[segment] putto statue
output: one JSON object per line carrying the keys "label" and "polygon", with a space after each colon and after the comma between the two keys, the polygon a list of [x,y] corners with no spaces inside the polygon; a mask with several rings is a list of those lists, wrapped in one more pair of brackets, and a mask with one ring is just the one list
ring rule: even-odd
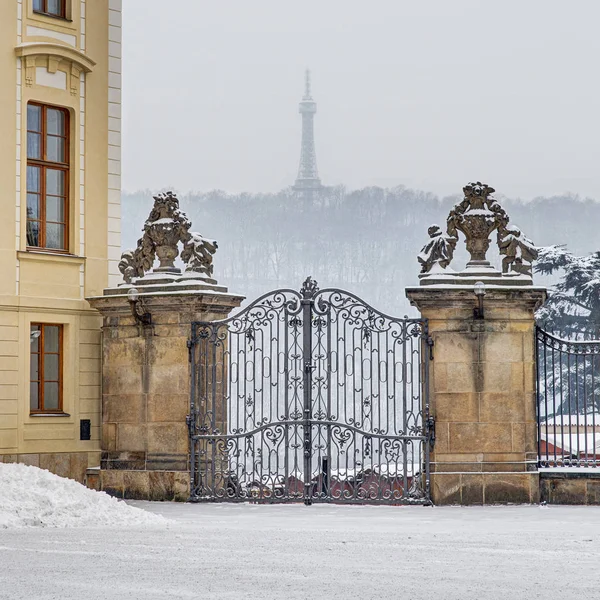
{"label": "putto statue", "polygon": [[420,272],[425,273],[433,271],[436,264],[442,269],[446,269],[452,260],[458,237],[444,234],[438,225],[433,225],[428,228],[428,233],[431,239],[422,249],[417,258],[422,267]]}
{"label": "putto statue", "polygon": [[213,272],[212,260],[217,248],[217,242],[205,238],[198,233],[190,232],[191,223],[184,212],[180,210],[178,198],[171,191],[154,196],[154,206],[144,226],[143,236],[139,239],[135,250],[128,250],[122,254],[119,269],[126,283],[131,284],[134,278],[142,278],[152,267],[156,257],[159,261],[159,265],[152,273],[181,274],[180,269],[173,264],[179,253],[178,244],[183,243],[181,258],[186,265],[185,273],[195,273],[211,277]]}
{"label": "putto statue", "polygon": [[[444,276],[444,283],[460,283],[471,277],[496,279],[495,283],[507,285],[531,283],[532,263],[537,257],[537,250],[534,244],[521,232],[519,228],[509,224],[510,218],[498,201],[492,195],[496,190],[480,181],[466,185],[463,189],[464,197],[449,213],[445,235],[439,226],[433,224],[428,231],[431,240],[423,247],[417,258],[421,266],[421,278],[423,284],[442,283],[434,274]],[[465,271],[461,273],[444,273],[452,260],[460,231],[465,237],[466,248],[470,255],[470,260]],[[490,245],[490,235],[495,231],[497,235],[497,242],[500,253],[503,257],[501,273],[492,267],[486,256]],[[505,280],[498,280],[503,275],[507,276]]]}
{"label": "putto statue", "polygon": [[525,275],[532,276],[532,263],[538,256],[538,251],[532,242],[521,231],[517,226],[507,225],[503,230],[499,230],[498,241],[500,252],[504,257],[502,263],[503,269],[503,273],[516,272]]}

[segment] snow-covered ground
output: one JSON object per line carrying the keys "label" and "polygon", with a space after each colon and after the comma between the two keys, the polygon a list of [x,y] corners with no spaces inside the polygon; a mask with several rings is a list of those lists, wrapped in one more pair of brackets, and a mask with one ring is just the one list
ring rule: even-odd
{"label": "snow-covered ground", "polygon": [[148,600],[177,598],[192,599],[315,599],[370,599],[389,598],[457,600],[474,599],[596,599],[600,597],[600,508],[590,507],[513,507],[467,508],[315,506],[197,505],[137,502],[133,505],[169,518],[161,527],[130,528],[52,528],[0,529],[0,599]]}

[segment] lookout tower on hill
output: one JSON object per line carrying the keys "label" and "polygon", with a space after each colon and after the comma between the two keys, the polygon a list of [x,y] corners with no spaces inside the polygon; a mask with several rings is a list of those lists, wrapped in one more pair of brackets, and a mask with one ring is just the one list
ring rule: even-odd
{"label": "lookout tower on hill", "polygon": [[317,106],[311,95],[311,83],[310,72],[307,68],[305,76],[305,90],[304,95],[299,105],[299,111],[302,116],[302,137],[300,161],[298,175],[293,189],[305,196],[311,196],[314,192],[319,190],[323,187],[318,175],[314,137],[314,116],[317,111]]}

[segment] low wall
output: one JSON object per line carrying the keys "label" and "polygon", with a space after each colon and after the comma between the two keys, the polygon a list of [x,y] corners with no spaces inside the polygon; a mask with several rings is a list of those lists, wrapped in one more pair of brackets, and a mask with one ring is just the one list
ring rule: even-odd
{"label": "low wall", "polygon": [[600,469],[583,469],[575,471],[559,470],[549,470],[540,471],[540,498],[542,502],[558,505],[600,505]]}

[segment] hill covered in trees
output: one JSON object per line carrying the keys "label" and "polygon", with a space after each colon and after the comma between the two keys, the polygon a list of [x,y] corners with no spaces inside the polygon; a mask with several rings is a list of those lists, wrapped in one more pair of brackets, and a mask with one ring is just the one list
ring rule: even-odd
{"label": "hill covered in trees", "polygon": [[[410,311],[404,292],[405,286],[418,284],[419,267],[415,257],[428,238],[427,229],[433,222],[443,225],[451,207],[460,200],[459,196],[440,198],[425,192],[398,187],[391,189],[372,187],[350,191],[341,186],[326,189],[312,204],[297,198],[290,188],[275,194],[230,194],[220,191],[179,195],[181,207],[192,220],[194,230],[218,241],[219,247],[214,260],[216,278],[233,292],[245,295],[250,301],[261,294],[280,287],[298,288],[309,274],[323,287],[338,287],[354,292],[376,307],[396,316]],[[570,251],[577,255],[584,255],[600,249],[600,203],[568,195],[534,199],[528,203],[496,195],[512,219],[537,246],[567,244]],[[153,203],[151,190],[123,194],[122,211],[122,243],[124,249],[134,247]],[[460,270],[468,258],[463,243],[459,242],[454,268]],[[495,260],[495,244],[491,244],[490,259]]]}

